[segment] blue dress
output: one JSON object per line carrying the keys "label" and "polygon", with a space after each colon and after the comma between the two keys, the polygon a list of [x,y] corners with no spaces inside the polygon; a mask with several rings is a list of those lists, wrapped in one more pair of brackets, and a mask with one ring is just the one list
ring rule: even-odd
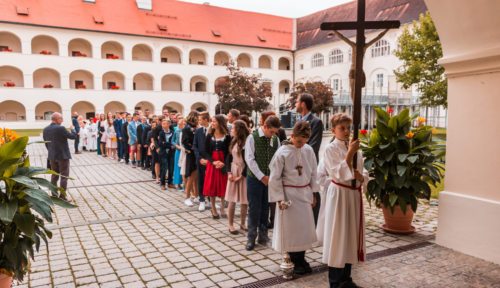
{"label": "blue dress", "polygon": [[[174,168],[173,183],[174,185],[178,185],[182,184],[182,175],[180,174],[181,170],[181,168],[179,165],[179,159],[181,154],[181,150],[176,149],[174,159]],[[174,135],[172,140],[174,145],[181,145],[180,133],[183,131],[177,127],[175,127],[174,131]]]}

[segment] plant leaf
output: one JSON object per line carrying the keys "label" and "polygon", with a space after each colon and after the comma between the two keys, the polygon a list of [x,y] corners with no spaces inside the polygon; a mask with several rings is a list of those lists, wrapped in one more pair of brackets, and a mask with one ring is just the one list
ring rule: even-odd
{"label": "plant leaf", "polygon": [[3,223],[7,224],[11,223],[16,211],[18,207],[18,202],[17,198],[14,198],[10,200],[7,200],[7,202],[0,203],[0,219]]}
{"label": "plant leaf", "polygon": [[31,238],[33,238],[35,229],[35,216],[31,214],[18,214],[20,213],[16,214],[14,218],[14,222],[19,230],[20,230],[25,234]]}
{"label": "plant leaf", "polygon": [[417,155],[413,155],[408,157],[408,161],[413,164],[418,160],[419,156]]}
{"label": "plant leaf", "polygon": [[407,170],[407,166],[397,165],[397,172],[399,176],[403,176]]}
{"label": "plant leaf", "polygon": [[408,155],[409,154],[399,154],[398,156],[398,160],[401,162],[403,162],[407,159]]}
{"label": "plant leaf", "polygon": [[27,187],[35,189],[38,189],[39,187],[38,183],[27,176],[17,175],[18,176],[13,176],[9,178],[9,179],[14,181]]}
{"label": "plant leaf", "polygon": [[3,175],[3,171],[12,165],[16,163],[23,154],[29,138],[26,136],[24,136],[7,143],[0,146],[0,174]]}
{"label": "plant leaf", "polygon": [[79,206],[74,205],[67,201],[61,199],[57,197],[51,196],[51,198],[54,204],[64,208],[75,208]]}
{"label": "plant leaf", "polygon": [[389,196],[389,202],[391,207],[393,207],[398,199],[398,196],[393,192],[391,192]]}

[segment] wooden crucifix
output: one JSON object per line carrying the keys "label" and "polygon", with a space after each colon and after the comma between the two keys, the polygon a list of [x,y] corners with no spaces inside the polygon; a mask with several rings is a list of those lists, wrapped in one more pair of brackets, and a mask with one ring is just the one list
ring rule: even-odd
{"label": "wooden crucifix", "polygon": [[[366,49],[385,35],[389,29],[400,28],[400,21],[366,21],[365,18],[366,0],[357,0],[357,21],[349,22],[326,22],[321,24],[321,30],[328,30],[332,31],[342,40],[346,42],[352,49],[352,65],[349,73],[350,81],[351,96],[353,103],[353,138],[358,140],[358,133],[360,128],[361,116],[361,97],[362,89],[365,85],[365,76],[363,70],[363,60]],[[372,40],[366,44],[365,33],[366,29],[386,29]],[[356,43],[353,42],[339,32],[337,30],[356,30]],[[353,167],[356,168],[357,159],[356,154],[353,163]],[[355,185],[355,181],[353,181],[353,186]]]}

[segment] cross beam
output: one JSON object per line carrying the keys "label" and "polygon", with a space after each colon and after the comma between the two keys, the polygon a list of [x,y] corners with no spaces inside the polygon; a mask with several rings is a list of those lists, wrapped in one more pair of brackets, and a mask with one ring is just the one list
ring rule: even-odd
{"label": "cross beam", "polygon": [[[353,104],[353,139],[358,139],[358,133],[360,128],[361,116],[361,99],[363,76],[363,60],[366,47],[365,30],[370,29],[391,29],[400,27],[400,21],[365,21],[365,12],[366,0],[357,0],[357,21],[351,22],[326,22],[321,24],[321,30],[356,30],[355,69],[354,91]],[[356,168],[357,158],[355,154],[353,163],[353,167]],[[356,181],[353,181],[353,188],[356,184]]]}

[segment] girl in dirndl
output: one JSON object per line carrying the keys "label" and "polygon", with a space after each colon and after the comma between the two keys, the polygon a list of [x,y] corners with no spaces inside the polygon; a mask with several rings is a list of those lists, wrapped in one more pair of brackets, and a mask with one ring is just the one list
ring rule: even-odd
{"label": "girl in dirndl", "polygon": [[215,206],[216,197],[219,197],[221,201],[220,210],[221,217],[226,217],[224,210],[224,200],[228,178],[227,171],[225,164],[225,160],[229,153],[229,149],[231,138],[228,134],[228,130],[225,117],[222,115],[217,115],[212,117],[209,132],[206,138],[205,149],[203,157],[208,160],[206,168],[205,181],[203,192],[204,196],[210,196],[212,217],[215,219],[219,219],[220,217],[216,210],[216,204]]}

